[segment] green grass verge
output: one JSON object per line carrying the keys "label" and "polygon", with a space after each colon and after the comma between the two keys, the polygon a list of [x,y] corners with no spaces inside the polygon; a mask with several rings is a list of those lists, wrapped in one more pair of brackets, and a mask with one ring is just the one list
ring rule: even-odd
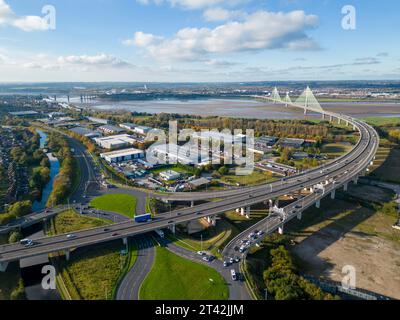
{"label": "green grass verge", "polygon": [[253,174],[241,176],[233,174],[224,175],[220,180],[224,183],[229,184],[236,184],[238,183],[243,186],[248,186],[261,184],[270,182],[274,180],[276,180],[271,177],[270,173],[263,172],[256,170],[251,173]]}
{"label": "green grass verge", "polygon": [[136,197],[130,195],[122,194],[110,194],[101,196],[94,199],[90,202],[90,206],[96,209],[112,212],[118,213],[131,218],[135,217],[136,211],[136,207],[137,201]]}
{"label": "green grass verge", "polygon": [[228,300],[228,287],[221,275],[213,269],[204,265],[184,259],[170,252],[166,249],[161,247],[156,247],[156,258],[152,269],[140,288],[139,297],[143,300]]}
{"label": "green grass verge", "polygon": [[[121,241],[115,241],[102,245],[98,245],[88,248],[82,248],[72,252],[70,261],[65,261],[64,258],[58,259],[56,263],[63,281],[70,297],[75,300],[93,300],[112,299],[114,290],[127,267],[134,264],[136,258],[129,254],[125,256],[121,256],[120,251],[125,248]],[[51,231],[54,234],[68,233],[80,230],[108,225],[110,222],[105,220],[82,216],[71,209],[60,214],[53,220]],[[134,247],[130,253],[133,253]]]}
{"label": "green grass verge", "polygon": [[369,117],[364,119],[367,123],[376,126],[399,125],[400,125],[400,118],[398,117]]}

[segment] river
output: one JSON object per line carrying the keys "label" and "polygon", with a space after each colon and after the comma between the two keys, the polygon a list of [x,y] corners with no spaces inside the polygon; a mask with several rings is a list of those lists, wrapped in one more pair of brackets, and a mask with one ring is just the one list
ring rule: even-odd
{"label": "river", "polygon": [[[50,161],[50,181],[47,183],[42,192],[42,197],[40,201],[36,201],[34,202],[32,207],[33,211],[38,211],[43,210],[46,206],[46,204],[51,193],[52,192],[54,180],[58,173],[59,173],[60,165],[59,160],[50,153],[46,153],[46,154]],[[37,131],[40,136],[40,148],[44,150],[46,144],[47,136],[43,131],[39,130],[37,130]]]}
{"label": "river", "polygon": [[[61,300],[60,293],[56,290],[44,290],[41,285],[43,275],[41,272],[43,266],[48,264],[48,255],[36,257],[20,260],[21,274],[25,284],[25,292],[28,300]],[[32,207],[33,211],[39,211],[44,209],[51,193],[52,192],[54,180],[58,173],[60,168],[59,160],[50,153],[46,153],[46,154],[50,161],[50,181],[47,183],[42,192],[42,197],[40,201],[35,201]],[[24,230],[24,236],[33,239],[41,238],[45,236],[42,223]],[[47,136],[42,130],[37,130],[40,137],[40,148],[45,150]],[[27,267],[22,266],[26,263]]]}

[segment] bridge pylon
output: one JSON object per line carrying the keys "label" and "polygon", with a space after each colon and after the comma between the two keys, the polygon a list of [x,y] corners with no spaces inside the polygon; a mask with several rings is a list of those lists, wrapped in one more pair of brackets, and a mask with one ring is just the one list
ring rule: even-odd
{"label": "bridge pylon", "polygon": [[272,92],[271,99],[273,100],[274,104],[277,103],[282,103],[282,99],[281,98],[278,90],[276,86]]}
{"label": "bridge pylon", "polygon": [[284,104],[285,102],[285,107],[289,107],[288,106],[293,104],[293,103],[290,97],[289,92],[287,92],[285,98],[283,100]]}
{"label": "bridge pylon", "polygon": [[324,111],[317,99],[315,97],[311,89],[307,85],[307,87],[297,100],[296,100],[294,104],[299,107],[303,107],[305,114],[306,114],[308,110],[311,111],[319,112],[320,113],[324,113]]}

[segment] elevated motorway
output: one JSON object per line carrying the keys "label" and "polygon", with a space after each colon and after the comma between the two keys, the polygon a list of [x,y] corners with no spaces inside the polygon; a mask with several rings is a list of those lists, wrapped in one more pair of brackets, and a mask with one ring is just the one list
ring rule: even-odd
{"label": "elevated motorway", "polygon": [[[239,208],[244,208],[289,194],[307,188],[313,188],[317,185],[324,184],[326,189],[320,196],[325,197],[328,191],[334,195],[335,190],[340,187],[345,186],[351,181],[357,180],[359,176],[364,175],[374,159],[379,145],[379,137],[375,130],[370,126],[361,121],[345,116],[323,111],[323,116],[334,117],[354,126],[360,133],[360,138],[357,144],[349,153],[324,167],[309,171],[293,177],[270,184],[239,190],[229,190],[229,196],[222,196],[216,192],[212,192],[212,198],[222,198],[222,200],[173,211],[169,213],[162,214],[150,222],[139,224],[130,221],[116,224],[106,228],[97,228],[75,232],[73,238],[68,238],[64,235],[43,238],[37,240],[35,245],[31,247],[24,247],[19,244],[0,246],[0,269],[4,270],[9,262],[33,256],[56,252],[65,252],[67,259],[72,249],[120,239],[126,242],[128,237],[149,232],[157,229],[172,228],[179,224],[202,218],[213,216]],[[314,195],[303,200],[307,206],[309,200],[311,205],[318,201],[318,196]],[[279,220],[275,222],[282,225],[286,220]]]}

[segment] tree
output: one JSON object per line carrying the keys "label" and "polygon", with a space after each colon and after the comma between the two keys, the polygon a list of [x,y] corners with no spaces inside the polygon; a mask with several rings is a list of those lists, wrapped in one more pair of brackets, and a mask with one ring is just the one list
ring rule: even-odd
{"label": "tree", "polygon": [[16,217],[21,217],[31,213],[32,204],[31,201],[20,201],[11,205],[8,209],[8,213]]}
{"label": "tree", "polygon": [[22,235],[20,231],[12,231],[10,234],[9,238],[8,240],[9,244],[17,243],[18,241],[22,239]]}
{"label": "tree", "polygon": [[20,279],[16,288],[11,292],[10,297],[11,300],[24,300],[26,299],[24,282],[22,281],[24,280]]}

